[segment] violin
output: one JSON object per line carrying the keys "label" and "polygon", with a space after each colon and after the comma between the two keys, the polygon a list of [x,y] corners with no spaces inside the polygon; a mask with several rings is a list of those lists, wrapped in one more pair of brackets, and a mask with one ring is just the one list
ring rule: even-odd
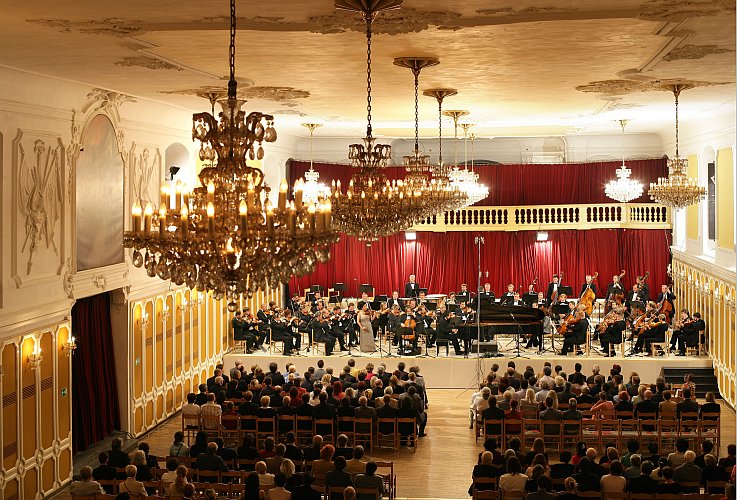
{"label": "violin", "polygon": [[681,329],[694,323],[698,320],[695,319],[690,317],[685,320],[680,320],[675,324],[673,328],[676,329]]}
{"label": "violin", "polygon": [[615,323],[623,320],[623,308],[620,306],[613,308],[609,313],[607,313],[604,317],[595,330],[600,333],[604,331],[610,326]]}
{"label": "violin", "polygon": [[582,311],[577,308],[573,311],[568,314],[561,322],[557,329],[558,333],[561,335],[567,336],[571,334],[570,327],[582,320],[585,316]]}

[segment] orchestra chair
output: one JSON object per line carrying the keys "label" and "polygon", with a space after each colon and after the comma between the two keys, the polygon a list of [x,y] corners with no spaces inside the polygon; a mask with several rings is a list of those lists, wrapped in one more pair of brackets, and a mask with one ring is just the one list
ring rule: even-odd
{"label": "orchestra chair", "polygon": [[[398,448],[403,440],[407,440],[407,446],[412,448],[414,453],[416,452],[418,439],[417,432],[417,423],[414,417],[400,417],[396,418],[397,438],[397,446]],[[411,429],[410,433],[400,432],[400,429]]]}
{"label": "orchestra chair", "polygon": [[703,413],[698,424],[698,433],[699,447],[704,440],[709,440],[713,442],[715,451],[719,450],[720,440],[720,422],[719,413]]}
{"label": "orchestra chair", "polygon": [[256,418],[256,433],[255,435],[256,447],[259,448],[259,444],[266,440],[268,437],[272,437],[276,441],[277,438],[276,433],[276,427],[275,418],[270,418]]}
{"label": "orchestra chair", "polygon": [[499,445],[503,447],[508,450],[508,444],[509,440],[516,437],[522,442],[522,436],[523,420],[519,419],[504,419],[504,442]]}
{"label": "orchestra chair", "polygon": [[575,445],[582,440],[582,425],[581,420],[561,420],[561,426],[562,430],[561,435],[561,443],[560,450],[566,449],[566,443],[571,443],[571,448],[575,448]]}
{"label": "orchestra chair", "polygon": [[[498,479],[495,477],[474,477],[472,485],[472,499],[499,499],[499,491],[497,491],[498,485]],[[485,487],[477,489],[477,485]],[[494,495],[490,496],[486,493],[491,493]]]}
{"label": "orchestra chair", "polygon": [[213,434],[219,437],[221,436],[222,423],[221,422],[221,415],[200,415],[201,426],[201,430],[207,431],[208,435],[212,437]]}
{"label": "orchestra chair", "polygon": [[372,447],[374,439],[374,430],[373,419],[367,418],[354,418],[354,444],[357,445],[362,444],[366,450],[370,450]]}
{"label": "orchestra chair", "polygon": [[451,341],[448,339],[436,339],[435,345],[436,349],[436,357],[440,357],[439,356],[440,345],[442,344],[445,346],[445,350],[446,356],[447,358],[449,355],[449,346]]}
{"label": "orchestra chair", "polygon": [[666,335],[666,341],[662,342],[654,342],[650,344],[651,353],[650,351],[651,356],[655,357],[657,352],[660,351],[663,357],[668,357],[669,353],[670,344],[667,340],[667,332]]}
{"label": "orchestra chair", "polygon": [[286,435],[290,432],[295,432],[295,438],[296,436],[296,415],[277,415],[277,425],[279,440],[284,442]]}
{"label": "orchestra chair", "polygon": [[[269,354],[273,355],[277,353],[284,353],[285,347],[285,340],[278,340],[274,339],[272,335],[273,331],[269,335]],[[281,343],[281,349],[278,349],[277,344]]]}
{"label": "orchestra chair", "polygon": [[475,440],[475,442],[478,443],[478,440],[482,433],[483,427],[483,423],[482,412],[476,408],[474,418]]}
{"label": "orchestra chair", "polygon": [[[501,498],[503,500],[525,500],[527,493],[523,492],[509,491],[511,492],[500,492]],[[583,498],[580,495],[579,493],[579,498]],[[598,491],[596,495],[599,495]]]}
{"label": "orchestra chair", "polygon": [[323,444],[334,444],[335,440],[334,437],[334,421],[331,419],[313,419],[313,435],[320,434],[323,438]]}
{"label": "orchestra chair", "polygon": [[310,444],[314,435],[314,429],[313,420],[311,416],[302,416],[298,415],[296,418],[296,428],[295,435],[297,440],[297,444]]}
{"label": "orchestra chair", "polygon": [[355,442],[355,436],[356,432],[355,427],[355,417],[351,416],[346,417],[337,417],[337,434],[345,434],[348,438],[350,442]]}
{"label": "orchestra chair", "polygon": [[[377,418],[377,447],[389,447],[396,451],[398,447],[397,423],[395,418]],[[391,438],[391,446],[382,446],[382,444],[386,438]]]}
{"label": "orchestra chair", "polygon": [[358,288],[358,293],[359,299],[363,293],[365,291],[368,295],[369,300],[373,301],[375,297],[375,290],[373,284],[368,283],[366,284],[360,284]]}
{"label": "orchestra chair", "polygon": [[394,472],[394,465],[392,461],[376,461],[377,468],[376,475],[381,477],[384,481],[385,491],[387,492],[390,499],[396,498],[396,476]]}
{"label": "orchestra chair", "polygon": [[697,345],[693,346],[686,345],[686,354],[689,355],[701,356],[702,354],[706,354],[705,343],[705,330],[700,330],[698,333],[698,340]]}

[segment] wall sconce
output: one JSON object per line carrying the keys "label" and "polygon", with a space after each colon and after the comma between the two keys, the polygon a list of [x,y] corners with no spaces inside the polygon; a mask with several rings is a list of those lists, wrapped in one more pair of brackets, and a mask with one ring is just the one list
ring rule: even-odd
{"label": "wall sconce", "polygon": [[159,313],[159,320],[163,321],[164,319],[168,320],[170,317],[170,313],[171,311],[169,307],[165,305]]}
{"label": "wall sconce", "polygon": [[137,322],[140,327],[145,330],[147,327],[149,323],[149,314],[147,313],[143,313],[142,317]]}
{"label": "wall sconce", "polygon": [[191,307],[190,302],[185,299],[184,298],[182,302],[178,307],[178,311],[180,312],[187,313],[190,311]]}
{"label": "wall sconce", "polygon": [[74,336],[70,336],[69,339],[62,344],[62,351],[66,352],[67,357],[71,357],[74,353],[77,347],[76,340]]}
{"label": "wall sconce", "polygon": [[36,346],[33,351],[28,355],[27,360],[30,369],[35,371],[40,365],[43,359],[42,353],[40,347]]}
{"label": "wall sconce", "polygon": [[196,303],[198,306],[203,304],[205,301],[205,294],[201,293],[203,292],[198,292],[197,296],[197,300]]}

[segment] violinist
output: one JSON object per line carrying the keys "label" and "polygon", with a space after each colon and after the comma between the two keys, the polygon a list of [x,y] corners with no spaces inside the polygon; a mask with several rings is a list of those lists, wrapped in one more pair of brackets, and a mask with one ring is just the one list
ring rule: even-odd
{"label": "violinist", "polygon": [[401,327],[401,323],[400,319],[402,315],[402,311],[399,305],[395,303],[391,308],[390,312],[388,316],[387,329],[392,335],[392,344],[396,346],[399,340],[399,328]]}
{"label": "violinist", "polygon": [[587,290],[591,289],[594,293],[595,296],[597,293],[597,287],[595,283],[593,283],[593,279],[592,275],[586,275],[585,280],[586,281],[582,284],[581,291],[579,297],[583,296],[583,295]]}
{"label": "violinist", "polygon": [[433,347],[436,339],[436,330],[431,326],[434,319],[428,312],[424,305],[419,305],[418,312],[416,319],[416,331],[417,333],[425,336],[427,347],[429,348]]}
{"label": "violinist", "polygon": [[266,351],[264,343],[270,334],[271,328],[271,323],[273,312],[269,310],[267,303],[262,303],[257,313],[256,317],[258,321],[257,329],[259,334],[257,341],[257,345],[261,347],[262,351]]}
{"label": "violinist", "polygon": [[391,309],[396,305],[398,305],[401,311],[402,310],[404,309],[404,301],[402,301],[399,297],[399,292],[395,290],[392,293],[391,299],[390,297],[387,302],[387,306]]}
{"label": "violinist", "polygon": [[376,333],[386,330],[388,322],[390,310],[389,309],[386,302],[381,302],[378,311],[373,311],[371,320],[373,331]]}
{"label": "violinist", "polygon": [[507,285],[507,290],[501,297],[501,301],[503,302],[507,301],[511,302],[515,295],[515,289],[514,285],[510,283],[510,284]]}
{"label": "violinist", "polygon": [[661,342],[665,342],[665,334],[668,328],[665,315],[655,313],[655,308],[651,307],[650,320],[641,328],[635,345],[634,352],[637,353],[644,351],[648,356],[651,355],[650,348],[652,343]]}
{"label": "violinist", "polygon": [[[569,313],[560,324],[559,331],[563,330],[564,340],[561,354],[566,356],[568,352],[572,352],[575,346],[579,346],[586,341],[586,334],[588,327],[588,321],[586,318],[585,309],[583,304],[576,305],[572,301],[569,305]],[[583,354],[580,350],[577,354]]]}
{"label": "violinist", "polygon": [[296,314],[301,308],[303,301],[304,303],[304,298],[298,294],[294,294],[290,302],[289,307],[292,311],[292,312]]}
{"label": "violinist", "polygon": [[604,317],[602,321],[597,327],[597,331],[600,331],[599,338],[605,357],[609,356],[609,348],[610,344],[621,344],[624,339],[623,334],[626,328],[626,324],[624,315],[626,311],[624,305],[615,305],[613,309]]}
{"label": "violinist", "polygon": [[[457,336],[460,323],[460,318],[456,317],[455,314],[447,310],[445,304],[439,306],[436,314],[437,320],[437,341],[448,341],[452,343],[456,355],[464,354],[461,352]],[[468,354],[467,350],[465,354]]]}
{"label": "violinist", "polygon": [[250,353],[254,347],[257,338],[251,330],[251,326],[243,315],[248,313],[248,307],[243,312],[239,311],[236,311],[235,316],[232,321],[234,340],[239,341],[245,341],[246,345],[246,353]]}
{"label": "violinist", "polygon": [[303,303],[297,315],[299,321],[298,326],[299,330],[303,333],[307,333],[308,337],[308,351],[313,342],[313,330],[311,324],[313,317],[309,303]]}
{"label": "violinist", "polygon": [[413,350],[417,351],[417,336],[415,332],[415,327],[417,323],[415,314],[410,306],[405,307],[405,313],[400,316],[400,325],[398,329],[399,336],[411,336],[412,340]]}
{"label": "violinist", "polygon": [[[359,328],[357,321],[357,314],[358,312],[355,304],[351,302],[348,304],[348,308],[343,314],[341,318],[341,326],[343,330],[348,336],[351,347],[356,347],[358,343],[358,337],[357,335]],[[364,301],[364,305],[370,302]]]}
{"label": "violinist", "polygon": [[288,332],[291,337],[292,350],[296,350],[298,352],[300,350],[302,334],[303,322],[298,315],[293,313],[289,308],[284,311],[284,319],[286,322],[288,328]]}
{"label": "violinist", "polygon": [[644,303],[647,301],[646,296],[640,289],[638,283],[634,283],[631,291],[626,294],[625,304],[628,311],[631,311],[633,302],[640,302]]}
{"label": "violinist", "polygon": [[284,343],[283,355],[289,356],[291,352],[293,340],[291,330],[291,311],[287,310],[290,312],[290,316],[289,320],[278,312],[274,313],[273,317],[270,324],[271,328],[270,333],[271,341],[280,341]]}
{"label": "violinist", "polygon": [[556,297],[559,295],[559,288],[563,285],[559,281],[559,275],[553,275],[552,280],[549,284],[547,288],[546,298],[550,302],[555,292]]}
{"label": "violinist", "polygon": [[466,283],[462,283],[464,284],[461,284],[461,289],[458,293],[457,291],[456,297],[459,302],[470,302],[471,296],[471,294],[468,289],[468,285]]}
{"label": "violinist", "polygon": [[344,313],[342,313],[340,306],[334,306],[332,313],[329,317],[331,324],[331,331],[334,337],[338,340],[341,351],[346,350],[345,345],[345,339],[347,334],[349,338],[349,343],[353,344],[352,340],[356,340],[352,337],[355,337],[354,322],[355,308],[351,309],[349,303],[349,309]]}
{"label": "violinist", "polygon": [[322,300],[321,295],[319,291],[315,291],[313,295],[312,304],[314,306],[318,303],[322,302]]}
{"label": "violinist", "polygon": [[418,305],[426,304],[428,301],[424,290],[421,290],[418,295],[416,301]]}
{"label": "violinist", "polygon": [[330,319],[330,313],[327,309],[323,309],[319,314],[316,314],[311,323],[315,342],[325,342],[325,352],[327,356],[331,355],[334,348],[336,338],[341,338],[340,336],[336,336],[333,330]]}
{"label": "violinist", "polygon": [[686,351],[686,347],[694,347],[698,346],[699,336],[701,331],[705,330],[705,323],[701,317],[700,313],[695,312],[691,318],[688,310],[682,309],[680,313],[680,319],[676,322],[671,339],[670,351],[674,350],[678,346],[678,356],[685,356]]}

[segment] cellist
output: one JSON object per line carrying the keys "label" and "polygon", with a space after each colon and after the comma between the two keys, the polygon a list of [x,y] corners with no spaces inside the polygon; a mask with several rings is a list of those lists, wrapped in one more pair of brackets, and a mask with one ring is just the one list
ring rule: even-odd
{"label": "cellist", "polygon": [[573,350],[574,346],[578,346],[586,341],[586,332],[588,328],[588,321],[586,318],[585,309],[583,304],[574,305],[574,302],[569,303],[570,312],[563,321],[562,327],[564,327],[564,340],[561,355],[565,355]]}

